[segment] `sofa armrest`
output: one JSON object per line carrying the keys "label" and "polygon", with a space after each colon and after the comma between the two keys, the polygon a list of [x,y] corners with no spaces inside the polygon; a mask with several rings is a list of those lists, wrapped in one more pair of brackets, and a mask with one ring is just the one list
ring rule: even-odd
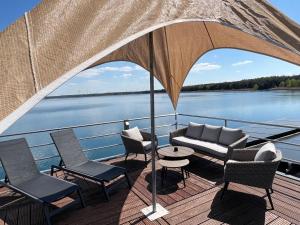
{"label": "sofa armrest", "polygon": [[124,135],[121,135],[122,140],[125,147],[126,153],[126,154],[133,153],[144,153],[144,149],[142,143],[142,141],[137,140]]}
{"label": "sofa armrest", "polygon": [[231,158],[232,153],[234,149],[236,149],[240,148],[240,149],[245,147],[247,143],[247,141],[249,137],[249,135],[246,135],[244,136],[230,145],[228,146],[227,159],[227,160]]}
{"label": "sofa armrest", "polygon": [[172,139],[175,137],[181,136],[185,136],[187,129],[187,127],[185,128],[178,129],[172,132],[170,132],[169,141],[171,145],[172,143]]}
{"label": "sofa armrest", "polygon": [[255,161],[245,161],[241,162],[241,161],[228,160],[225,166],[224,171],[224,182],[233,182],[263,188],[271,188],[275,174],[279,164],[280,160],[270,161],[271,162]]}

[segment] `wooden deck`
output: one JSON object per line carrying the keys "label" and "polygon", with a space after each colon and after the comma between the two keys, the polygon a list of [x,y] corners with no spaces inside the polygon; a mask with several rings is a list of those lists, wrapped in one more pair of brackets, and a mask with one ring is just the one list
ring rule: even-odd
{"label": "wooden deck", "polygon": [[[184,188],[178,171],[168,171],[167,180],[161,188],[159,168],[157,175],[158,192],[157,201],[169,210],[169,214],[153,223],[143,216],[140,210],[151,204],[151,175],[150,164],[145,168],[141,157],[131,157],[126,166],[133,184],[133,189],[129,190],[124,179],[120,179],[110,185],[111,191],[111,200],[107,203],[98,186],[90,182],[67,175],[66,179],[72,180],[80,185],[83,189],[87,207],[83,209],[78,206],[67,210],[54,218],[53,223],[57,225],[63,225],[122,224],[209,224],[268,224],[273,225],[300,224],[300,182],[288,178],[277,174],[273,186],[274,191],[272,195],[275,210],[269,210],[270,206],[265,195],[264,190],[236,184],[230,184],[229,189],[221,202],[220,197],[222,186],[223,167],[221,162],[204,156],[198,157],[193,155],[189,169],[191,175],[186,181],[186,186]],[[0,224],[46,224],[40,206],[31,202],[8,190],[0,187],[0,206],[12,201],[17,201],[0,209]],[[107,162],[116,165],[125,166],[123,157]],[[72,198],[66,198],[56,203],[58,207],[70,202]],[[63,177],[62,172],[57,175]]]}

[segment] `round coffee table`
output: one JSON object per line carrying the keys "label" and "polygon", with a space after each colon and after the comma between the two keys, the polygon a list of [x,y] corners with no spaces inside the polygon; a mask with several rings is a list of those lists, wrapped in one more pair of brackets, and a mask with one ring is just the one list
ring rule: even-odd
{"label": "round coffee table", "polygon": [[[181,159],[186,158],[194,154],[194,150],[192,148],[180,146],[167,146],[169,147],[164,147],[157,150],[159,151],[157,151],[159,155],[166,157],[169,159],[173,159],[171,158],[177,159]],[[174,151],[174,147],[175,148],[179,149],[176,151]]]}

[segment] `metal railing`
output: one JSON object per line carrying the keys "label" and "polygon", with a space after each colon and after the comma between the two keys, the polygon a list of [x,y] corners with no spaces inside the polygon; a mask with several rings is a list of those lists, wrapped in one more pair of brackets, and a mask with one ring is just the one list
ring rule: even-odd
{"label": "metal railing", "polygon": [[[272,127],[292,129],[300,132],[300,127],[298,126],[284,125],[271,123],[250,121],[218,117],[206,116],[189,114],[179,113],[172,113],[170,114],[159,115],[155,116],[156,119],[161,118],[173,117],[174,123],[161,124],[155,127],[156,129],[172,127],[176,130],[180,126],[186,126],[187,124],[177,122],[181,118],[179,117],[184,117],[204,119],[222,121],[223,125],[226,126],[231,122],[254,125],[266,126],[271,129]],[[101,122],[69,126],[52,128],[48,129],[42,129],[38,130],[15,133],[0,135],[0,138],[11,138],[15,137],[24,136],[42,133],[47,133],[59,130],[71,128],[75,129],[93,127],[100,126],[116,124],[123,124],[123,129],[127,129],[129,126],[129,122],[132,122],[144,120],[148,120],[151,118],[147,116],[147,117],[132,118],[128,119]],[[281,139],[270,139],[266,137],[261,137],[253,135],[250,135],[250,137],[257,140],[270,141],[296,147],[300,149],[300,144],[292,143],[285,141]],[[99,138],[104,138],[119,135],[121,131],[117,132],[113,132],[82,137],[79,138],[80,141],[89,140]],[[87,148],[82,151],[87,152],[101,150],[115,147],[122,146],[122,143],[112,143],[112,144],[90,148]],[[59,157],[59,154],[37,158],[34,160],[39,161],[48,160]],[[30,148],[36,148],[54,145],[53,141],[41,144],[31,145]],[[111,157],[101,158],[106,159],[121,156],[125,154],[116,154]],[[169,133],[157,136],[160,138],[164,138],[169,136]],[[285,160],[293,162],[300,163],[300,162],[292,159],[285,158]],[[150,129],[149,127],[145,127],[140,129],[146,130]],[[99,158],[94,160],[100,160]]]}

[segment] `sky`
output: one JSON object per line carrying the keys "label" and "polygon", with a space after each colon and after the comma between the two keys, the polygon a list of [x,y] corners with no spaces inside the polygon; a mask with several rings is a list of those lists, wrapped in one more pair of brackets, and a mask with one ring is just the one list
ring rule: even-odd
{"label": "sky", "polygon": [[[195,64],[189,73],[184,85],[200,84],[209,83],[231,81],[277,75],[296,75],[300,74],[300,67],[280,60],[254,53],[238,50],[224,49],[220,49],[209,52],[200,58]],[[132,63],[124,62],[113,62],[104,64],[82,72],[77,75],[53,92],[52,95],[77,94],[99,93],[112,92],[149,90],[149,73],[140,67]],[[41,1],[39,0],[1,0],[0,5],[0,31],[3,31],[8,25],[12,23],[20,17],[27,11],[31,9]],[[300,23],[300,0],[270,0],[269,2],[285,14],[298,23]],[[163,88],[156,80],[154,88],[159,89]]]}

